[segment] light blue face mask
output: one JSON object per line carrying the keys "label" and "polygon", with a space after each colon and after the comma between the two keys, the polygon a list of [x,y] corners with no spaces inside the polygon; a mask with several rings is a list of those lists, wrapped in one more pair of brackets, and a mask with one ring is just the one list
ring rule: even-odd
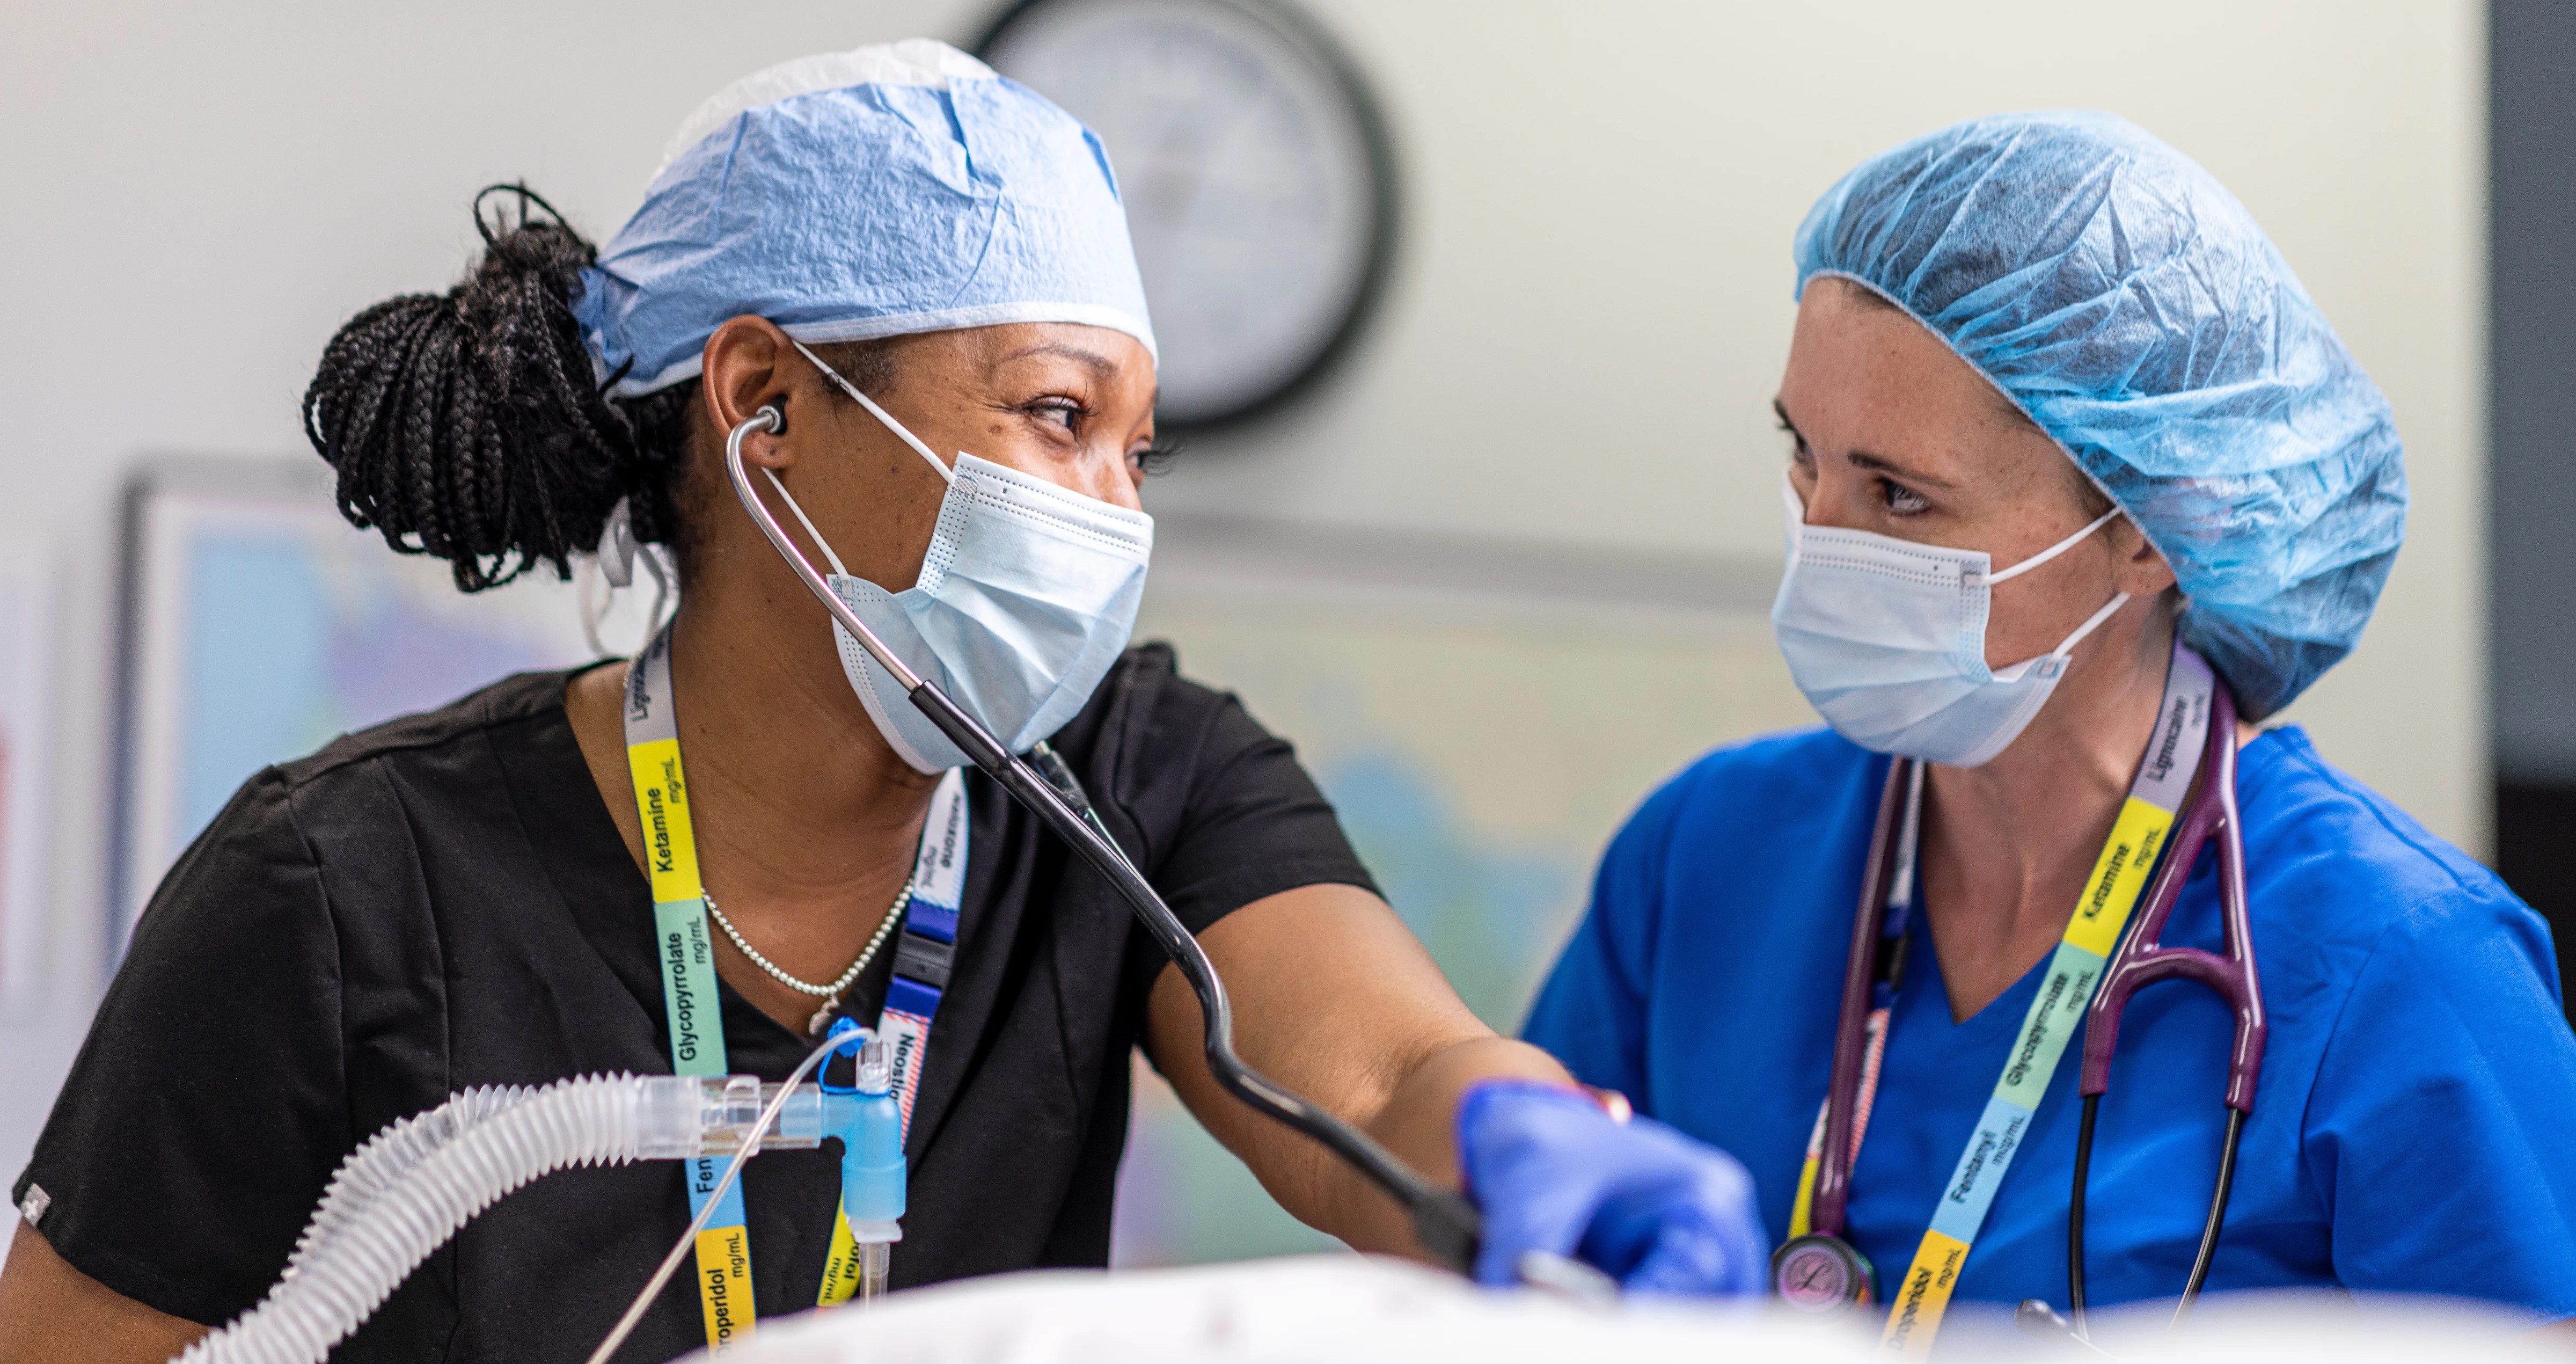
{"label": "light blue face mask", "polygon": [[2049,548],[2005,570],[1990,572],[1987,553],[1925,545],[1870,532],[1807,525],[1803,502],[1792,485],[1787,488],[1787,564],[1772,614],[1776,638],[1798,687],[1838,734],[1872,751],[1960,767],[1979,767],[2007,747],[2036,715],[2069,665],[2072,649],[2129,599],[2117,593],[2050,653],[1996,670],[1985,664],[1985,638],[1992,585],[2030,571],[2077,545],[2119,514],[2116,508]]}
{"label": "light blue face mask", "polygon": [[[1079,711],[1126,647],[1140,600],[1152,543],[1152,518],[960,452],[953,470],[893,417],[800,343],[797,350],[940,473],[949,484],[919,578],[913,587],[893,593],[850,573],[773,473],[770,481],[831,564],[828,585],[900,659],[975,716],[1016,755],[1056,732]],[[968,764],[968,757],[911,705],[901,685],[837,621],[834,628],[846,676],[897,756],[928,774]]]}

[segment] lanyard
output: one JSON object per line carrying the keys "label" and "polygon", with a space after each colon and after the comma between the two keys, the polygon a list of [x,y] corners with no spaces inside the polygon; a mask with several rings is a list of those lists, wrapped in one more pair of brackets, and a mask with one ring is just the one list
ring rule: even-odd
{"label": "lanyard", "polygon": [[[2012,1047],[1995,1088],[1946,1185],[1911,1264],[1891,1295],[1882,1345],[1901,1355],[1928,1351],[1978,1232],[2128,921],[2198,770],[2216,681],[2204,661],[2177,641],[2154,729],[2136,777]],[[1870,990],[1844,1172],[1855,1158],[1874,1094],[1893,996],[1903,973],[1905,921],[1911,908],[1921,804],[1921,764],[1905,780],[1906,802],[1893,868],[1875,923],[1862,926],[1875,936],[1878,967]],[[1790,1225],[1792,1238],[1811,1232],[1827,1123],[1822,1113],[1807,1151]],[[1840,1235],[1839,1197],[1832,1225],[1821,1230]],[[1860,1002],[1846,997],[1845,1016]]]}
{"label": "lanyard", "polygon": [[[892,1050],[891,1091],[897,1102],[903,1134],[908,1139],[932,1025],[950,974],[968,859],[970,823],[963,769],[950,769],[935,789],[917,855],[913,893],[896,947],[896,960],[877,1030]],[[817,1298],[817,1306],[834,1307],[853,1296],[861,1284],[862,1264],[845,1214],[836,1208],[835,1225]]]}
{"label": "lanyard", "polygon": [[[669,676],[670,627],[663,628],[628,669],[623,731],[655,908],[656,955],[662,982],[674,1074],[692,1076],[725,1075],[729,1061]],[[962,772],[951,770],[934,789],[880,1032],[895,1042],[894,1088],[907,1136],[931,1023],[948,979],[968,858],[969,825]],[[749,1337],[756,1324],[742,1183],[737,1179],[696,1240],[696,1263],[707,1344],[713,1350]],[[816,1302],[833,1306],[855,1293],[861,1275],[854,1240],[836,1201],[835,1228]],[[702,1156],[684,1163],[693,1217],[724,1173],[724,1160]]]}

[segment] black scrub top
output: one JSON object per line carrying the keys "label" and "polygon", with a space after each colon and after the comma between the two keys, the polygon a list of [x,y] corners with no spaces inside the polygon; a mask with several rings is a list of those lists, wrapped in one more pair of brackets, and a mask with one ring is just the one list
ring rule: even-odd
{"label": "black scrub top", "polygon": [[[272,1284],[336,1165],[371,1133],[474,1085],[542,1084],[581,1073],[670,1071],[648,885],[619,835],[567,723],[560,672],[514,676],[437,712],[380,725],[252,779],[169,873],[146,911],[12,1200],[39,1184],[51,1199],[37,1227],[66,1261],[113,1290],[169,1314],[216,1325],[251,1307]],[[972,838],[954,971],[934,1026],[910,1137],[910,1208],[891,1268],[895,1287],[1026,1267],[1104,1265],[1129,1106],[1129,1058],[1162,957],[1114,892],[979,772],[968,775]],[[1193,931],[1260,897],[1310,884],[1371,885],[1331,811],[1286,744],[1253,722],[1236,699],[1180,678],[1167,646],[1128,653],[1056,741],[1122,842]],[[337,1361],[579,1361],[596,1345],[690,1218],[677,1161],[554,1173],[500,1201],[429,1259],[333,1358]],[[838,1204],[837,1147],[761,1155],[744,1170],[756,1301],[763,1319],[812,1306]],[[732,1071],[782,1079],[809,1047],[726,987],[721,998]],[[705,1343],[694,1280],[677,1274],[617,1358],[663,1361]],[[879,965],[846,1008],[873,1024],[891,965]]]}

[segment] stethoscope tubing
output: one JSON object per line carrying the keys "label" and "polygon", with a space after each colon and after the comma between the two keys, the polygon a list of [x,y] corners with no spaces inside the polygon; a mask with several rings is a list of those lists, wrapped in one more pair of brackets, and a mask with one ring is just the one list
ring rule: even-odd
{"label": "stethoscope tubing", "polygon": [[[2101,1097],[2107,1092],[2122,1013],[2137,990],[2169,978],[2193,979],[2220,994],[2234,1012],[2234,1034],[2224,1103],[2229,1112],[2211,1208],[2174,1320],[2177,1325],[2188,1317],[2209,1276],[2229,1205],[2244,1125],[2251,1113],[2268,1036],[2252,941],[2237,781],[2236,710],[2224,683],[2214,686],[2206,746],[2192,798],[2149,888],[2144,911],[2130,928],[2109,963],[2088,1011],[2078,1089],[2082,1101],[2067,1228],[2070,1326],[2080,1337],[2086,1330],[2085,1214],[2091,1152]],[[2224,955],[2161,944],[2161,934],[2211,835],[2217,835]]]}
{"label": "stethoscope tubing", "polygon": [[[2106,1092],[2122,1014],[2136,990],[2177,975],[2200,982],[2227,1000],[2235,1014],[2235,1032],[2225,1104],[2250,1116],[2268,1034],[2251,943],[2243,847],[2236,786],[2236,714],[2224,684],[2213,687],[2211,716],[2201,771],[2184,817],[2149,890],[2145,908],[2113,956],[2088,1011],[2078,1094],[2094,1097]],[[2195,948],[2164,946],[2159,939],[2201,852],[2213,833],[2220,835],[2217,854],[2226,956]]]}
{"label": "stethoscope tubing", "polygon": [[[2175,1321],[2186,1318],[2209,1275],[2227,1212],[2244,1124],[2250,1115],[2268,1035],[2252,944],[2241,820],[2236,787],[2236,709],[2223,680],[2215,685],[2200,771],[2146,896],[2145,909],[2116,947],[2088,1011],[2078,1089],[2082,1102],[2070,1203],[2068,1253],[2072,1328],[2081,1338],[2086,1300],[2084,1261],[2085,1196],[2099,1100],[2107,1090],[2123,1010],[2137,990],[2163,980],[2182,977],[2206,985],[2227,1001],[2236,1017],[2225,1103],[2230,1113],[2212,1205]],[[1915,760],[1899,757],[1887,769],[1864,871],[1835,1038],[1828,1102],[1810,1214],[1811,1229],[1837,1237],[1845,1232],[1854,1124],[1865,1056],[1868,1007],[1894,875],[1900,826]],[[2160,943],[2161,934],[2207,842],[2216,834],[2225,955]]]}
{"label": "stethoscope tubing", "polygon": [[1253,1069],[1241,1059],[1233,1044],[1231,1007],[1223,984],[1206,952],[1101,824],[1068,768],[1052,760],[1047,766],[1070,785],[1063,789],[1005,746],[940,688],[904,664],[834,591],[795,544],[759,496],[743,463],[742,441],[754,431],[782,432],[786,421],[781,408],[767,405],[730,431],[724,450],[728,475],[739,501],[799,579],[845,630],[905,689],[911,702],[984,771],[1111,883],[1190,985],[1201,1006],[1205,1059],[1220,1085],[1250,1108],[1316,1140],[1407,1210],[1419,1241],[1434,1257],[1463,1273],[1471,1270],[1482,1231],[1479,1213],[1465,1198],[1432,1183],[1358,1128]]}
{"label": "stethoscope tubing", "polygon": [[1858,914],[1844,981],[1844,1004],[1837,1022],[1824,1135],[1811,1202],[1810,1227],[1838,1237],[1844,1233],[1852,1152],[1849,1146],[1866,1052],[1867,1009],[1895,866],[1904,796],[1912,779],[1913,758],[1897,758],[1889,764],[1863,875]]}

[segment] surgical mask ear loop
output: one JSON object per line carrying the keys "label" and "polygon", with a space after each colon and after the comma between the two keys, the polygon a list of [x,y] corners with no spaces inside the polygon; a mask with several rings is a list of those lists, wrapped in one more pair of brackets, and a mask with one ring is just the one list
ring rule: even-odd
{"label": "surgical mask ear loop", "polygon": [[930,448],[875,402],[802,343],[791,338],[791,344],[832,382],[861,405],[882,424],[924,459],[944,482],[954,482],[954,471],[936,456]]}
{"label": "surgical mask ear loop", "polygon": [[586,643],[599,658],[612,656],[598,633],[614,603],[615,591],[632,585],[634,561],[640,556],[656,587],[653,604],[645,624],[644,637],[649,640],[662,626],[672,593],[672,573],[665,565],[658,547],[637,541],[632,528],[630,498],[620,498],[608,516],[588,570],[581,575],[577,591],[579,610]]}
{"label": "surgical mask ear loop", "polygon": [[2076,532],[2046,549],[2006,569],[1987,573],[1982,580],[1989,586],[2008,580],[2042,565],[2076,546],[2122,513],[2116,506],[2101,515]]}
{"label": "surgical mask ear loop", "polygon": [[849,576],[846,567],[807,515],[773,470],[763,466],[762,471],[772,486],[822,552],[836,576]]}
{"label": "surgical mask ear loop", "polygon": [[2130,600],[2130,593],[2117,593],[2054,649],[2049,656],[2064,656]]}
{"label": "surgical mask ear loop", "polygon": [[[927,445],[802,343],[791,338],[791,344],[832,382],[860,404],[883,425],[923,458],[945,483],[953,483],[955,475],[948,465],[939,460]],[[774,471],[764,466],[762,471],[796,518],[823,553],[836,576],[850,576],[846,567]],[[784,434],[783,416],[771,429],[771,435]]]}
{"label": "surgical mask ear loop", "polygon": [[[1983,581],[1989,586],[2022,574],[2060,555],[2080,543],[2120,514],[2120,508],[2114,507],[2065,539],[2005,570],[1987,574]],[[2063,657],[2131,599],[2130,594],[2120,591],[2081,624],[2045,657]]]}

